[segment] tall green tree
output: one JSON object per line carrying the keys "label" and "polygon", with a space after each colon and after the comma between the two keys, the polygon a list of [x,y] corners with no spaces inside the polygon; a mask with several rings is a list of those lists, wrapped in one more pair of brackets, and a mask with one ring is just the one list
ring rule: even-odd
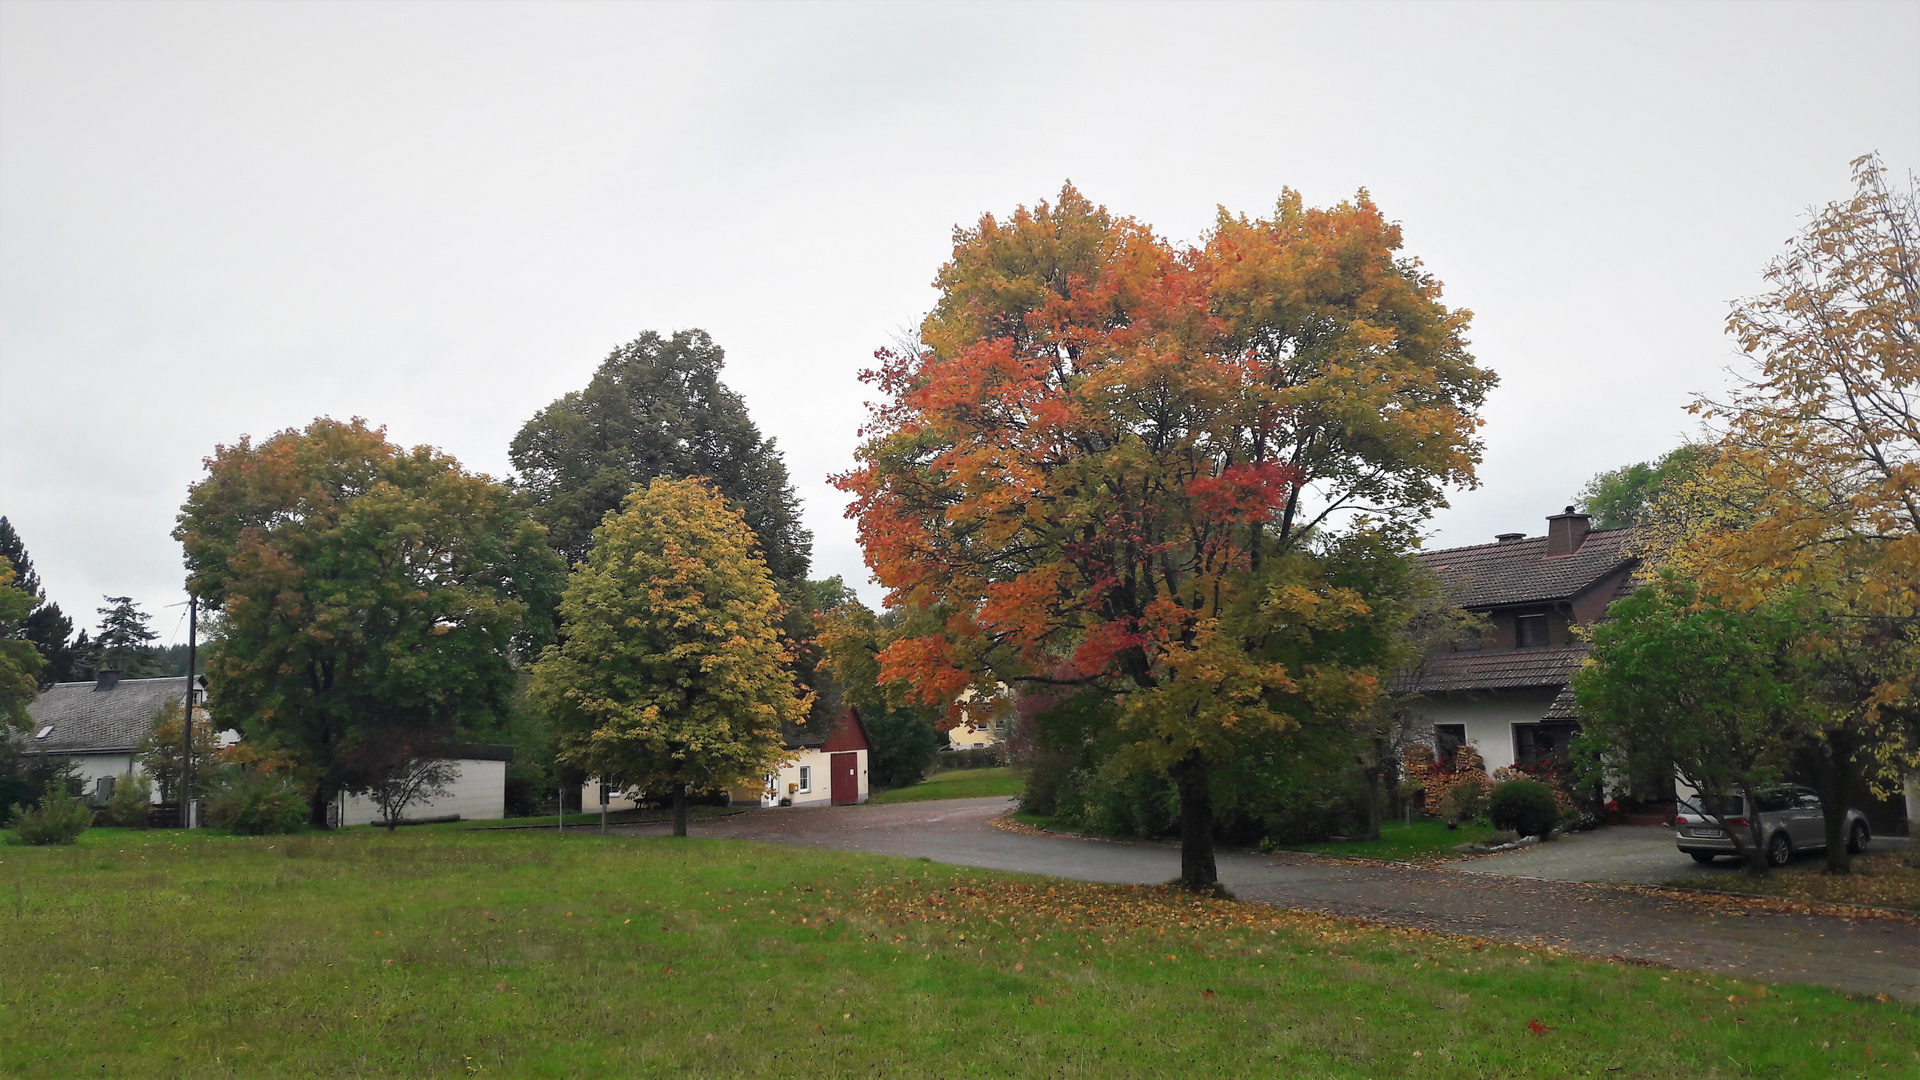
{"label": "tall green tree", "polygon": [[587,558],[595,528],[637,487],[643,489],[655,478],[705,477],[745,516],[771,574],[783,583],[803,583],[810,561],[811,535],[800,525],[799,506],[776,442],[761,435],[740,397],[719,380],[725,352],[704,331],[693,328],[665,337],[651,330],[612,351],[586,386],[551,403],[527,422],[513,440],[509,453],[520,483],[531,498],[535,517],[548,528],[550,540],[571,565]]}
{"label": "tall green tree", "polygon": [[[37,675],[45,662],[33,644],[19,636],[20,626],[33,609],[35,597],[17,586],[17,575],[10,561],[0,555],[0,720],[23,729],[28,722],[26,708],[38,693]],[[0,741],[6,741],[10,734],[0,726]]]}
{"label": "tall green tree", "polygon": [[610,782],[673,795],[675,834],[685,836],[687,792],[758,781],[783,757],[783,725],[804,722],[811,702],[791,677],[791,652],[781,633],[781,600],[742,514],[705,481],[660,479],[628,495],[621,509],[597,529],[587,558],[574,567],[562,601],[563,642],[547,649],[532,671],[530,698],[550,716],[559,735],[561,760]]}
{"label": "tall green tree", "polygon": [[1698,808],[1724,825],[1755,873],[1766,869],[1757,815],[1745,830],[1726,826],[1719,808],[1735,788],[1752,793],[1781,779],[1796,748],[1818,731],[1822,717],[1810,689],[1818,680],[1817,653],[1805,648],[1804,626],[1811,613],[1804,597],[1784,592],[1754,606],[1730,605],[1703,591],[1693,581],[1669,570],[1610,607],[1607,620],[1595,625],[1590,663],[1572,676],[1584,726],[1575,746],[1596,778],[1605,776],[1612,754],[1623,752],[1640,760],[1671,763],[1678,777],[1702,796]]}
{"label": "tall green tree", "polygon": [[238,728],[250,742],[291,755],[311,793],[311,820],[323,826],[329,802],[341,791],[365,791],[395,753],[412,753],[445,738],[489,732],[503,720],[515,689],[515,663],[549,640],[563,570],[540,528],[504,485],[462,469],[457,461],[426,446],[402,449],[357,418],[347,424],[323,418],[300,430],[216,448],[205,479],[191,487],[174,534],[186,549],[190,592],[217,605],[209,649],[210,709],[219,724]]}
{"label": "tall green tree", "polygon": [[129,596],[103,596],[108,606],[97,609],[101,620],[89,654],[89,662],[95,670],[114,671],[127,678],[142,678],[160,672],[160,665],[152,643],[158,636],[150,627],[150,616]]}
{"label": "tall green tree", "polygon": [[1641,462],[1596,474],[1575,498],[1582,512],[1592,515],[1594,527],[1617,528],[1645,523],[1654,511],[1661,492],[1681,478],[1695,475],[1707,465],[1708,452],[1704,447],[1689,443],[1676,448],[1652,461]]}
{"label": "tall green tree", "polygon": [[12,564],[17,575],[16,587],[34,598],[35,606],[21,622],[16,635],[33,643],[45,662],[41,669],[40,682],[41,687],[73,679],[77,653],[72,642],[73,624],[57,604],[49,601],[22,538],[8,519],[0,515],[0,556]]}

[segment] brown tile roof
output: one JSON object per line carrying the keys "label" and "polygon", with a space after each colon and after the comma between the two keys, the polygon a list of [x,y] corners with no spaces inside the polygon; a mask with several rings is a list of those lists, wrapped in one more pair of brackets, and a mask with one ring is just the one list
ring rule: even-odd
{"label": "brown tile roof", "polygon": [[1567,556],[1546,558],[1546,536],[1421,553],[1419,561],[1446,583],[1456,604],[1471,609],[1573,599],[1610,574],[1635,560],[1626,548],[1629,528],[1590,531],[1578,551]]}
{"label": "brown tile roof", "polygon": [[1532,648],[1491,650],[1437,654],[1427,658],[1420,667],[1400,673],[1394,680],[1394,689],[1399,692],[1432,693],[1564,685],[1588,653],[1585,642]]}

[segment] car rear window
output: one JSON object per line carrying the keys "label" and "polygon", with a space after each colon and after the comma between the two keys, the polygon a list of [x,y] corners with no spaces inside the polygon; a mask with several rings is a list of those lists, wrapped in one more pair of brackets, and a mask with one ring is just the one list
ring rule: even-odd
{"label": "car rear window", "polygon": [[1773,789],[1761,791],[1757,794],[1756,801],[1761,812],[1774,812],[1785,811],[1792,806],[1794,797],[1792,791],[1785,789]]}
{"label": "car rear window", "polygon": [[[1688,804],[1688,808],[1718,818],[1741,816],[1745,812],[1742,796],[1732,795],[1714,799],[1702,799],[1696,804]],[[1700,810],[1704,806],[1704,811]]]}

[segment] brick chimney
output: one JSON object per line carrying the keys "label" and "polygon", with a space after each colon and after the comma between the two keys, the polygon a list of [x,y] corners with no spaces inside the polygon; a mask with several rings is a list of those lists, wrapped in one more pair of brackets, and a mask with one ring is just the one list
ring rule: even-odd
{"label": "brick chimney", "polygon": [[1547,517],[1548,527],[1546,556],[1550,558],[1573,554],[1579,550],[1591,529],[1591,519],[1589,515],[1576,512],[1574,506],[1566,506],[1564,513]]}
{"label": "brick chimney", "polygon": [[111,691],[120,679],[120,671],[109,668],[101,668],[96,671],[96,691]]}

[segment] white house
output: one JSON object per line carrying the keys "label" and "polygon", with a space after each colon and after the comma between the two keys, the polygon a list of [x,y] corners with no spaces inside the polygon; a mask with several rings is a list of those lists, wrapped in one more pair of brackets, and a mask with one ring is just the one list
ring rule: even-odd
{"label": "white house", "polygon": [[[65,758],[74,765],[83,783],[83,796],[100,805],[110,798],[116,783],[143,773],[135,758],[139,745],[151,735],[160,712],[168,702],[184,703],[188,682],[185,677],[121,679],[116,672],[102,672],[95,681],[56,683],[37,696],[27,709],[33,725],[18,741],[23,753]],[[209,723],[204,705],[205,677],[194,679],[195,725]],[[223,733],[223,746],[237,740],[236,733]]]}
{"label": "white house", "polygon": [[[1490,769],[1564,760],[1577,725],[1569,679],[1587,655],[1587,645],[1573,630],[1601,618],[1608,604],[1628,590],[1637,560],[1628,547],[1628,529],[1592,530],[1589,517],[1570,508],[1547,519],[1547,535],[1500,534],[1494,543],[1422,553],[1419,561],[1445,584],[1456,605],[1487,616],[1487,633],[1453,642],[1452,650],[1431,655],[1398,679],[1399,689],[1416,691],[1424,697],[1417,710],[1432,730],[1439,758],[1447,762],[1458,747],[1470,744]],[[1670,789],[1643,793],[1653,799],[1672,799]]]}
{"label": "white house", "polygon": [[797,806],[851,805],[866,802],[871,795],[868,774],[870,741],[856,710],[849,706],[842,709],[831,726],[825,732],[790,732],[785,743],[789,758],[770,776],[758,794],[761,806]]}
{"label": "white house", "polygon": [[[459,744],[445,748],[443,759],[454,765],[454,779],[442,795],[410,803],[402,813],[402,823],[457,818],[461,820],[497,820],[505,817],[505,769],[513,754],[510,746],[491,744]],[[331,819],[338,826],[370,825],[382,820],[378,807],[369,796],[343,794],[336,799]]]}
{"label": "white house", "polygon": [[[143,772],[134,757],[141,743],[151,735],[160,712],[169,701],[185,701],[187,678],[120,679],[116,673],[104,672],[95,681],[59,683],[42,692],[27,708],[33,728],[15,739],[25,753],[64,758],[75,765],[88,801],[104,805],[118,782]],[[409,806],[404,814],[408,821],[457,815],[464,820],[504,818],[505,770],[512,748],[487,744],[462,744],[449,749],[457,776],[446,795]],[[370,824],[379,817],[373,802],[363,796],[343,796],[335,803],[334,822],[345,825]],[[195,725],[211,723],[205,705],[206,679],[195,677]],[[222,748],[239,742],[239,733],[228,729],[219,735]]]}
{"label": "white house", "polygon": [[[756,787],[736,787],[729,790],[732,805],[781,806],[848,805],[866,802],[870,793],[868,773],[870,745],[866,731],[855,710],[847,706],[828,729],[816,732],[792,726],[784,735],[785,760]],[[630,810],[640,806],[635,791],[608,786],[604,792],[608,811]],[[590,812],[600,809],[603,790],[598,778],[590,778],[580,789],[580,809]]]}

